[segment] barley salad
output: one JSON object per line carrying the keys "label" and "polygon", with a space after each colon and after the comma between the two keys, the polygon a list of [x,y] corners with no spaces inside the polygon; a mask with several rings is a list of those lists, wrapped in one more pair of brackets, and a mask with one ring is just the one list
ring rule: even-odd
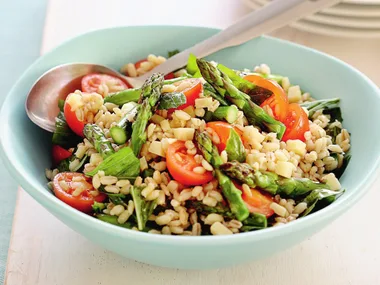
{"label": "barley salad", "polygon": [[[199,59],[191,55],[185,68],[166,75],[155,73],[138,89],[130,88],[123,80],[104,74],[89,74],[82,78],[81,89],[69,94],[66,99],[59,102],[60,111],[56,118],[56,129],[52,138],[52,169],[45,169],[49,187],[57,198],[71,206],[104,222],[134,230],[157,234],[190,235],[194,236],[234,234],[283,225],[326,207],[344,193],[339,181],[350,159],[350,134],[343,126],[339,98],[316,100],[297,85],[292,85],[288,77],[272,74],[268,65],[262,64],[251,69],[235,70],[218,63]],[[165,57],[149,55],[146,59],[124,65],[120,72],[133,77],[143,74],[165,61]],[[169,52],[169,57],[177,52]]]}

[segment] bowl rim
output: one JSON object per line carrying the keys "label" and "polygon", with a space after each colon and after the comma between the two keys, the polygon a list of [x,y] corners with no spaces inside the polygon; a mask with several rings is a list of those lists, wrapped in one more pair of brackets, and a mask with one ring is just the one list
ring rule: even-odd
{"label": "bowl rim", "polygon": [[[286,235],[304,229],[320,222],[329,220],[331,217],[336,218],[353,206],[359,200],[366,194],[376,179],[380,164],[380,155],[375,161],[369,172],[365,175],[360,183],[354,188],[349,200],[345,199],[344,195],[328,207],[324,208],[317,212],[279,227],[271,227],[261,230],[224,236],[183,236],[161,235],[153,234],[131,230],[106,223],[74,209],[57,198],[48,191],[42,188],[41,184],[28,181],[24,176],[22,171],[18,166],[13,163],[6,150],[5,139],[4,124],[0,124],[0,155],[8,170],[21,187],[51,213],[56,211],[60,214],[55,216],[60,220],[59,216],[72,216],[64,219],[74,220],[79,224],[85,224],[89,228],[95,229],[99,231],[107,231],[118,236],[163,244],[190,245],[201,245],[231,244],[237,242],[251,242],[256,240],[273,238],[276,236]],[[98,33],[104,33],[111,30],[138,29],[187,29],[187,28],[212,31],[216,33],[222,29],[199,26],[181,25],[137,25],[135,26],[116,26],[99,29],[94,29],[84,33],[81,33],[62,42],[41,56],[30,65],[17,80],[7,94],[1,107],[0,114],[0,120],[4,121],[8,116],[9,110],[5,109],[9,103],[11,95],[17,87],[34,68],[39,62],[44,60],[45,57],[81,38]],[[298,49],[306,50],[319,56],[325,57],[332,61],[347,68],[366,83],[366,85],[373,89],[373,95],[380,99],[380,89],[364,74],[349,64],[337,58],[325,53],[312,48],[285,40],[266,35],[263,35],[251,40],[256,40],[262,38]],[[56,209],[52,210],[54,206]]]}

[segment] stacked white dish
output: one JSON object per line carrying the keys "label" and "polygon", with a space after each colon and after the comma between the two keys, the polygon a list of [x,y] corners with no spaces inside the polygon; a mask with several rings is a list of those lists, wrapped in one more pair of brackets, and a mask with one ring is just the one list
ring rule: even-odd
{"label": "stacked white dish", "polygon": [[[360,38],[380,38],[380,0],[345,0],[337,4],[323,10],[313,15],[301,19],[289,25],[297,29],[313,33],[337,37]],[[247,5],[253,9],[258,9],[272,0],[241,0]]]}

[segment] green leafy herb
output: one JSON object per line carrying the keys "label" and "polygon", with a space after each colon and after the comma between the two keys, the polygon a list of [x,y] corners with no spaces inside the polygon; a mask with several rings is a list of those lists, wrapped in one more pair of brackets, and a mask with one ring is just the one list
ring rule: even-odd
{"label": "green leafy herb", "polygon": [[151,168],[147,168],[149,169],[145,169],[142,173],[142,178],[146,179],[144,178],[148,177],[153,177],[154,172],[155,170]]}
{"label": "green leafy herb", "polygon": [[180,51],[177,49],[173,50],[168,52],[168,58],[169,58],[179,53]]}
{"label": "green leafy herb", "polygon": [[345,191],[344,189],[337,191],[330,190],[326,189],[315,189],[302,201],[307,203],[307,208],[301,215],[301,216],[305,216],[312,212],[319,201],[327,198],[331,199],[331,197],[334,197],[335,199],[344,193]]}
{"label": "green leafy herb", "polygon": [[336,121],[343,122],[343,119],[341,109],[340,107],[335,107],[337,108],[332,108],[326,109],[322,112],[325,113],[323,114],[330,115],[330,122],[334,122]]}
{"label": "green leafy herb", "polygon": [[173,92],[171,93],[165,93],[165,94],[161,96],[161,98],[159,102],[158,109],[163,110],[161,109],[167,110],[172,108],[176,108],[186,103],[186,96],[181,92]]}
{"label": "green leafy herb", "polygon": [[118,222],[118,218],[117,216],[113,216],[105,214],[97,214],[95,217],[104,222],[114,225],[119,226],[125,228],[132,229],[133,225],[130,223],[129,222],[121,224]]}
{"label": "green leafy herb", "polygon": [[106,176],[107,175],[115,176],[119,178],[134,180],[139,174],[140,170],[140,164],[139,160],[133,153],[132,149],[128,147],[124,147],[117,152],[109,156],[102,162],[92,171],[86,173],[87,176],[93,176],[99,171],[104,171]]}
{"label": "green leafy herb", "polygon": [[115,194],[107,193],[109,200],[115,205],[120,205],[127,206],[127,205],[123,199],[124,199],[127,197],[123,194]]}
{"label": "green leafy herb", "polygon": [[69,167],[70,163],[76,159],[79,159],[74,155],[70,156],[70,157],[63,160],[58,164],[57,169],[61,172],[71,171],[72,172],[80,172],[83,168],[84,165],[89,159],[88,155],[85,155],[80,161],[75,168],[70,169]]}
{"label": "green leafy herb", "polygon": [[65,111],[64,110],[64,107],[65,101],[66,100],[60,99],[58,101],[58,106],[61,112]]}
{"label": "green leafy herb", "polygon": [[63,112],[61,111],[60,111],[57,116],[55,120],[55,126],[56,128],[53,134],[52,141],[53,144],[59,145],[65,147],[71,147],[77,145],[81,140],[81,138],[74,133],[69,127],[67,123]]}
{"label": "green leafy herb", "polygon": [[138,228],[140,231],[144,230],[144,229],[149,218],[153,212],[157,204],[155,200],[150,201],[146,201],[142,195],[141,196],[142,187],[138,187],[132,186],[130,190],[134,203],[135,207],[135,211],[136,215]]}

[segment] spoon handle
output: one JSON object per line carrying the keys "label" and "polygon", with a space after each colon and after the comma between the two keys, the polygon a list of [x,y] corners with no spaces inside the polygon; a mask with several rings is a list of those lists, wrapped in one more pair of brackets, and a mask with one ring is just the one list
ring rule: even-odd
{"label": "spoon handle", "polygon": [[190,53],[201,58],[225,48],[241,44],[253,38],[272,31],[277,28],[284,26],[291,22],[295,21],[300,18],[318,11],[324,8],[339,2],[339,0],[275,0],[263,7],[250,13],[235,23],[211,37],[197,44],[192,47],[181,52],[170,58],[165,62],[137,79],[147,79],[152,73],[159,72],[166,74],[170,72],[186,65]]}

